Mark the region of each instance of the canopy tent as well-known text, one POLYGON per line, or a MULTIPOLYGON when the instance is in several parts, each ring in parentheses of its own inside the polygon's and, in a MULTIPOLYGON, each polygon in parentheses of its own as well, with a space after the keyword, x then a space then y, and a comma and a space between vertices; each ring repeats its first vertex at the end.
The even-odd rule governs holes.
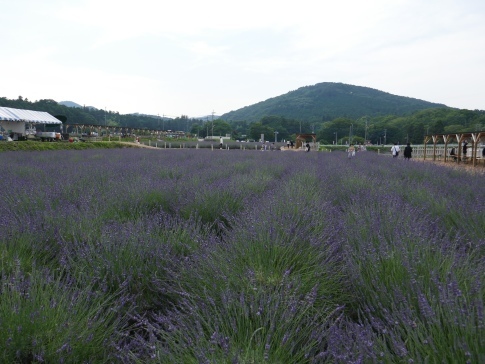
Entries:
POLYGON ((53 116, 46 112, 38 111, 27 110, 17 109, 5 107, 0 107, 0 122, 4 121, 13 122, 25 122, 35 124, 61 124, 61 121, 53 116))
POLYGON ((10 108, 6 107, 0 107, 0 130, 4 129, 14 140, 36 134, 36 129, 34 124, 47 126, 46 125, 54 126, 62 123, 58 119, 46 112, 10 108))

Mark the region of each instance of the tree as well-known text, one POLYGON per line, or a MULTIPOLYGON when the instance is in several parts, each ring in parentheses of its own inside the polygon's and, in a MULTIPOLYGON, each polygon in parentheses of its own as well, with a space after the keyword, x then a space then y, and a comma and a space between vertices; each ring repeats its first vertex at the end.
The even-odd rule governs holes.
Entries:
POLYGON ((444 121, 440 120, 437 120, 432 123, 432 127, 431 129, 433 134, 443 134, 444 132, 445 126, 444 121))
POLYGON ((348 137, 350 133, 350 129, 353 123, 355 126, 355 121, 351 119, 347 118, 338 118, 328 122, 326 121, 317 133, 317 141, 335 141, 337 135, 338 140, 348 137))
POLYGON ((246 138, 249 134, 249 126, 248 122, 244 121, 232 121, 230 122, 229 122, 232 128, 232 135, 233 139, 241 139, 246 138))
POLYGON ((217 119, 213 121, 213 125, 214 135, 220 136, 224 136, 227 134, 231 134, 232 130, 232 128, 230 124, 225 121, 221 119, 217 119))
POLYGON ((204 126, 199 124, 192 124, 190 131, 191 134, 196 135, 199 137, 205 137, 206 130, 204 126))
POLYGON ((464 132, 464 128, 465 129, 463 125, 449 125, 444 128, 444 133, 448 134, 451 133, 459 133, 464 132))
POLYGON ((260 123, 252 123, 250 127, 250 137, 253 139, 257 141, 261 139, 261 134, 265 134, 264 135, 265 140, 271 140, 272 136, 274 135, 274 131, 271 127, 264 125, 260 123))

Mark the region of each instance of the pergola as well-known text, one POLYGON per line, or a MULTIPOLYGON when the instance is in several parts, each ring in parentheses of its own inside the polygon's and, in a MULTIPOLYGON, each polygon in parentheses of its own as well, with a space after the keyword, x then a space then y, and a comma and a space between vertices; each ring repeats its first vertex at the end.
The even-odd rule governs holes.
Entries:
POLYGON ((311 139, 315 145, 316 141, 316 134, 296 134, 296 147, 297 149, 300 148, 307 139, 311 139))
POLYGON ((462 142, 466 141, 470 143, 471 153, 471 160, 474 167, 481 158, 481 156, 478 151, 478 147, 481 140, 485 144, 485 131, 480 131, 478 132, 456 133, 450 134, 446 134, 426 135, 424 141, 424 160, 427 156, 426 149, 427 145, 431 140, 433 143, 433 154, 432 152, 433 161, 436 160, 437 154, 437 145, 440 141, 444 141, 444 161, 446 162, 449 157, 449 153, 447 151, 447 147, 452 141, 456 141, 458 145, 457 151, 456 155, 457 161, 461 161, 463 157, 467 157, 462 155, 462 147, 461 149, 462 142))

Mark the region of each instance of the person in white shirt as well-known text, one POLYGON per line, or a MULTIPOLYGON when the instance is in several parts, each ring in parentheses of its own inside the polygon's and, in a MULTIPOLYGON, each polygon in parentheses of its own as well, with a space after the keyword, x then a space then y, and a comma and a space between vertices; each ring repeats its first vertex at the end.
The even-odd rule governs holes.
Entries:
POLYGON ((348 158, 350 159, 354 157, 355 155, 355 146, 352 144, 351 143, 347 151, 348 153, 348 158))
POLYGON ((399 154, 400 150, 399 145, 398 147, 397 143, 393 143, 395 144, 391 147, 391 150, 393 158, 397 158, 399 154))

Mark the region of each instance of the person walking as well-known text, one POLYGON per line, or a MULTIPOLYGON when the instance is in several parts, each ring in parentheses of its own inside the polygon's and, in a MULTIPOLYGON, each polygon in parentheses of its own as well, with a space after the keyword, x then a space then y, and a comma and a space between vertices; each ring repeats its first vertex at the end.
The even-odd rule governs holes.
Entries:
POLYGON ((410 160, 412 157, 412 146, 411 148, 409 141, 404 149, 404 157, 406 160, 410 160))
POLYGON ((463 154, 462 159, 465 160, 466 160, 467 156, 467 148, 468 142, 469 141, 465 140, 463 142, 462 150, 463 154))
POLYGON ((310 152, 310 144, 308 143, 306 143, 306 152, 310 152))
POLYGON ((391 147, 391 151, 393 158, 397 158, 399 154, 400 150, 399 145, 398 147, 397 143, 393 143, 395 144, 391 147))
POLYGON ((348 159, 350 159, 354 157, 355 155, 355 146, 352 144, 351 143, 347 151, 348 153, 348 159))

